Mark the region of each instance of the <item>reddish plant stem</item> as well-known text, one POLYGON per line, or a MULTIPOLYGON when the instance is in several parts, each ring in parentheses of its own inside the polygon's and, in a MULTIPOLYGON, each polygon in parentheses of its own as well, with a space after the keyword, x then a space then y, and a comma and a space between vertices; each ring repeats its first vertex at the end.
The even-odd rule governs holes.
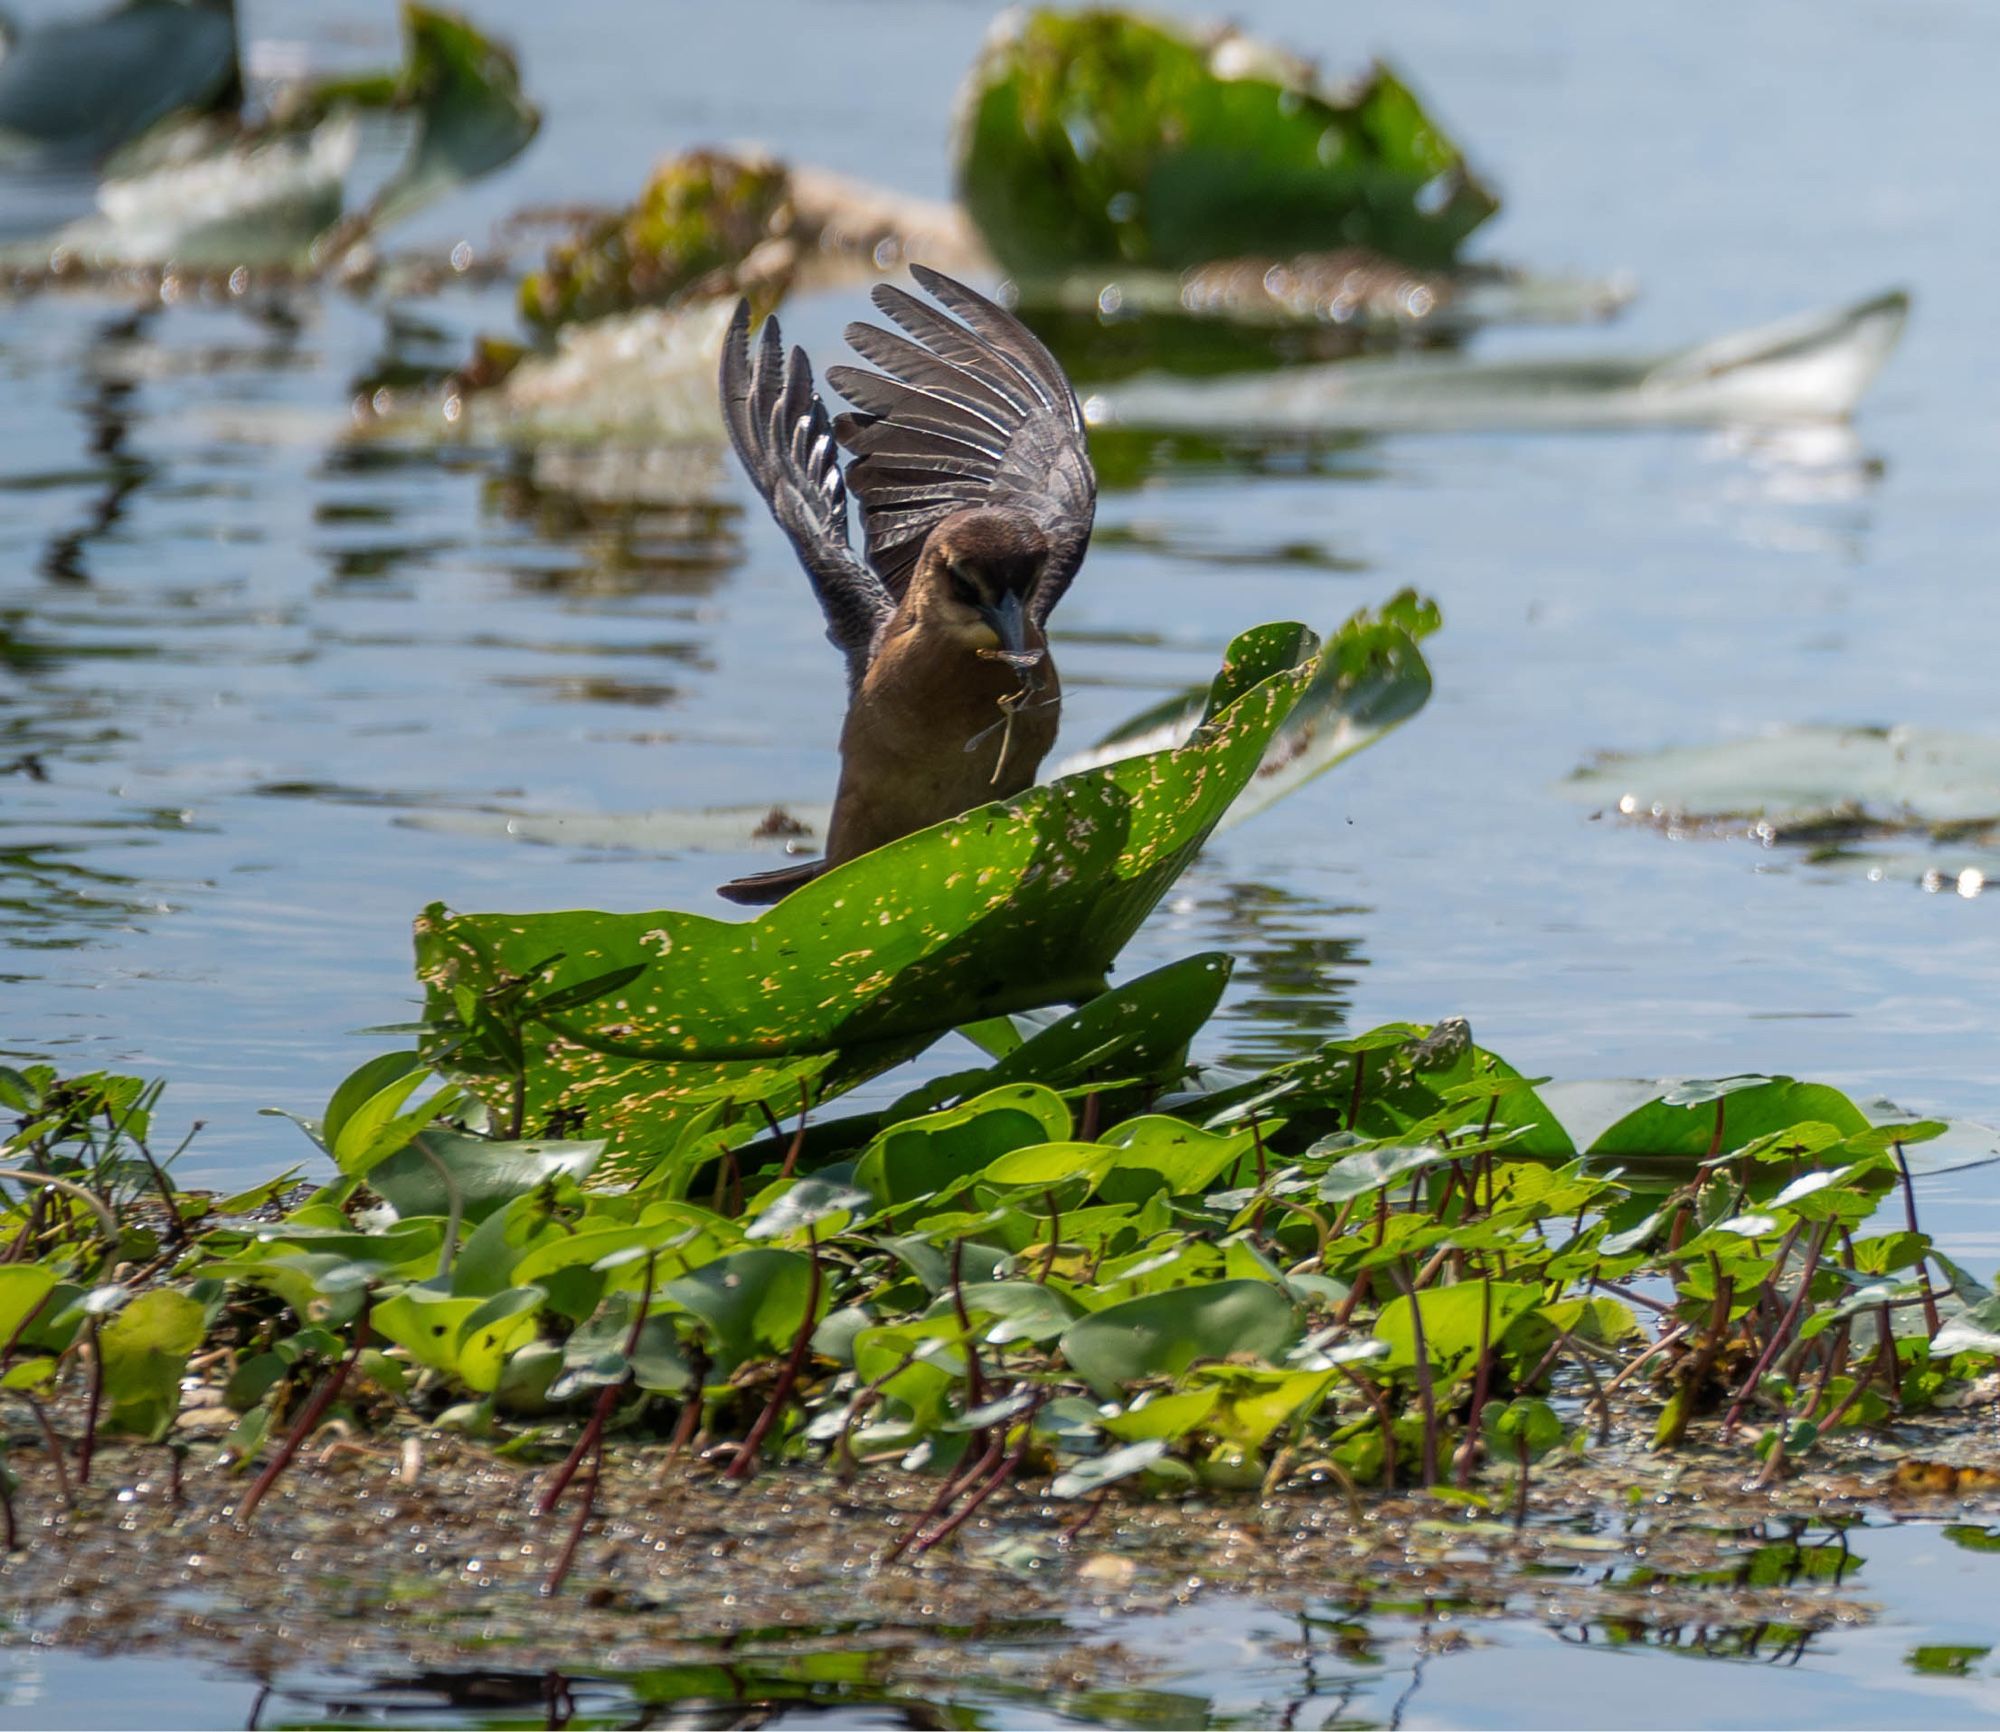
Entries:
POLYGON ((671 1437, 664 1466, 671 1466, 691 1444, 699 1429, 705 1405, 703 1395, 710 1366, 709 1357, 700 1342, 691 1344, 688 1355, 689 1365, 688 1391, 676 1420, 676 1427, 671 1437))
POLYGON ((1881 1373, 1895 1403, 1900 1406, 1900 1386, 1896 1373, 1893 1337, 1889 1334, 1887 1315, 1878 1315, 1878 1326, 1882 1331, 1877 1351, 1866 1368, 1856 1379, 1855 1384, 1829 1414, 1822 1425, 1822 1430, 1829 1431, 1835 1428, 1881 1373))
MULTIPOLYGON (((964 1240, 958 1237, 954 1240, 950 1274, 950 1288, 955 1316, 963 1336, 967 1360, 967 1393, 970 1406, 976 1408, 984 1405, 988 1399, 986 1382, 963 1293, 962 1274, 964 1240)), ((983 1430, 972 1435, 971 1448, 979 1450, 987 1439, 983 1430)))
POLYGON ((629 1326, 624 1349, 628 1365, 624 1375, 600 1388, 588 1423, 536 1505, 537 1518, 544 1518, 553 1511, 585 1458, 594 1449, 601 1455, 602 1437, 619 1396, 631 1376, 629 1362, 636 1350, 649 1308, 655 1265, 654 1255, 649 1253, 645 1267, 645 1275, 632 1322, 629 1326))
POLYGON ((96 1439, 104 1388, 104 1377, 99 1320, 93 1316, 90 1324, 88 1345, 91 1361, 90 1379, 83 1436, 79 1447, 78 1464, 79 1483, 88 1484, 96 1448, 96 1439))
MULTIPOLYGON (((1914 1235, 1920 1234, 1911 1170, 1902 1144, 1897 1142, 1892 1144, 1904 1198, 1908 1230, 1914 1235)), ((1918 1274, 1925 1311, 1926 1325, 1930 1335, 1935 1336, 1940 1329, 1940 1320, 1929 1276, 1927 1259, 1919 1257, 1918 1274)))
POLYGON ((371 1336, 370 1299, 365 1293, 356 1326, 355 1338, 348 1354, 327 1374, 270 1462, 266 1465, 235 1512, 235 1520, 244 1525, 319 1424, 337 1398, 371 1336))
POLYGON ((1593 1274, 1590 1284, 1640 1307, 1649 1309, 1662 1316, 1672 1315, 1674 1309, 1671 1305, 1648 1297, 1618 1283, 1593 1274))
MULTIPOLYGON (((1653 1358, 1685 1339, 1691 1331, 1692 1324, 1681 1323, 1665 1333, 1634 1360, 1621 1369, 1606 1386, 1607 1394, 1613 1392, 1653 1358)), ((1560 1338, 1556 1347, 1552 1347, 1549 1358, 1543 1363, 1549 1363, 1565 1338, 1560 1338)))
POLYGON ((74 1507, 74 1496, 60 1442, 43 1406, 24 1391, 15 1391, 17 1395, 28 1405, 40 1429, 60 1495, 65 1507, 74 1507))
POLYGON ((957 1495, 962 1487, 975 1482, 993 1469, 1000 1460, 1004 1439, 1003 1435, 996 1434, 985 1452, 970 1470, 963 1474, 947 1478, 925 1510, 883 1558, 885 1564, 896 1561, 913 1543, 934 1518, 938 1516, 957 1495))
POLYGON ((1479 1346, 1473 1395, 1466 1423, 1465 1443, 1459 1454, 1455 1483, 1462 1489, 1470 1484, 1474 1444, 1480 1436, 1482 1410, 1487 1401, 1491 1366, 1490 1326, 1491 1322, 1491 1280, 1481 1279, 1482 1307, 1479 1346))
POLYGON ((1106 1502, 1111 1488, 1105 1485, 1092 1495, 1081 1512, 1061 1528, 1058 1539, 1065 1543, 1072 1541, 1095 1518, 1106 1502))
POLYGON ((1734 1277, 1721 1272, 1719 1261, 1711 1253, 1709 1260, 1715 1291, 1707 1335, 1699 1340, 1688 1361, 1682 1388, 1670 1403, 1655 1441, 1656 1449, 1677 1446, 1684 1436, 1696 1399, 1721 1349, 1734 1299, 1734 1277))
POLYGON ((1095 1091, 1085 1096, 1078 1128, 1078 1140, 1085 1142, 1095 1141, 1098 1132, 1101 1110, 1100 1097, 1095 1091))
MULTIPOLYGON (((1727 1442, 1740 1418, 1744 1407, 1783 1345, 1797 1325, 1806 1305, 1810 1286, 1831 1225, 1831 1221, 1821 1223, 1809 1244, 1794 1296, 1761 1355, 1736 1393, 1722 1425, 1720 1439, 1727 1442)), ((1773 1274, 1783 1271, 1782 1251, 1773 1274)))
POLYGON ((810 1347, 822 1284, 822 1272, 814 1227, 809 1223, 807 1228, 810 1263, 808 1289, 804 1314, 790 1353, 769 1398, 722 1477, 729 1480, 745 1480, 755 1475, 761 1446, 794 1387, 810 1347))
POLYGON ((780 1177, 788 1178, 793 1176, 804 1149, 810 1105, 810 1084, 802 1077, 799 1086, 800 1101, 798 1127, 782 1163, 780 1177))
POLYGON ((48 1304, 53 1293, 52 1289, 43 1294, 23 1316, 0 1350, 0 1373, 10 1365, 24 1335, 48 1304))
POLYGON ((559 1592, 572 1566, 593 1509, 597 1488, 603 1472, 603 1445, 601 1430, 594 1441, 592 1467, 576 1512, 562 1547, 540 1589, 542 1597, 552 1597, 559 1592))
POLYGON ((1812 1421, 1832 1381, 1844 1368, 1848 1352, 1851 1323, 1851 1319, 1841 1321, 1836 1331, 1834 1342, 1824 1358, 1802 1421, 1812 1421))
POLYGON ((1337 1370, 1361 1393, 1375 1412, 1382 1434, 1384 1447, 1383 1490, 1394 1491, 1396 1480, 1396 1442, 1393 1429, 1393 1420, 1383 1393, 1372 1381, 1344 1366, 1338 1366, 1337 1370))
POLYGON ((946 1520, 929 1536, 916 1542, 914 1549, 918 1554, 927 1551, 947 1538, 968 1520, 1018 1468, 1025 1457, 1031 1444, 1033 1408, 1025 1418, 1020 1441, 985 1482, 976 1489, 958 1511, 946 1520))

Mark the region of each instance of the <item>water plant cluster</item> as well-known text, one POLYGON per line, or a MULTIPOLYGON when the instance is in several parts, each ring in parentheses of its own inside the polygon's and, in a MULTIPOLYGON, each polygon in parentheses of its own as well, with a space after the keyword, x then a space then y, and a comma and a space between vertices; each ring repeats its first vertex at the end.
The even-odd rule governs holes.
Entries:
POLYGON ((1255 1075, 1187 1067, 1184 1049, 1216 1005, 1228 960, 1208 954, 1159 968, 1070 1015, 976 1030, 989 1059, 874 1112, 787 1127, 735 1147, 695 1132, 633 1182, 593 1184, 604 1144, 497 1137, 454 1086, 413 1104, 432 1071, 414 1052, 388 1052, 357 1069, 308 1127, 337 1173, 320 1185, 286 1174, 231 1198, 178 1191, 146 1141, 159 1089, 126 1077, 0 1072, 0 1099, 20 1121, 8 1147, 10 1261, 0 1268, 1 1381, 58 1467, 84 1482, 108 1438, 203 1447, 204 1465, 243 1476, 243 1519, 335 1413, 371 1436, 443 1427, 550 1465, 543 1506, 574 1498, 580 1534, 608 1436, 645 1443, 732 1480, 805 1463, 840 1475, 889 1461, 937 1482, 926 1519, 882 1540, 889 1553, 929 1550, 1017 1477, 1090 1513, 1113 1489, 1162 1495, 1316 1482, 1342 1495, 1415 1484, 1522 1514, 1536 1468, 1643 1414, 1657 1447, 1754 1439, 1766 1484, 1833 1435, 1912 1414, 1993 1367, 2000 1307, 1907 1216, 1907 1147, 1943 1131, 1938 1123, 1873 1123, 1832 1087, 1757 1076, 1682 1085, 1624 1115, 1580 1149, 1536 1089, 1458 1023, 1386 1026, 1255 1075))
POLYGON ((1638 1423, 1658 1446, 1755 1444, 1749 1471, 1767 1485, 1831 1440, 1956 1398, 2000 1352, 2000 1303, 1920 1229, 1907 1153, 1946 1125, 1870 1116, 1833 1087, 1756 1075, 1674 1085, 1584 1132, 1458 1020, 1330 1038, 1307 1056, 1249 1073, 1190 1056, 1226 989, 1230 957, 1197 954, 1113 986, 1104 977, 1126 939, 1225 815, 1339 758, 1407 713, 1434 609, 1406 596, 1320 642, 1295 625, 1239 637, 1207 696, 1122 729, 1105 762, 850 863, 751 923, 675 914, 425 915, 417 925, 427 1015, 303 1120, 313 1161, 228 1198, 181 1190, 151 1141, 159 1084, 0 1069, 0 1103, 16 1120, 1 1162, 0 1393, 20 1406, 66 1497, 112 1438, 156 1445, 240 1481, 244 1523, 328 1422, 377 1441, 445 1429, 546 1466, 539 1507, 570 1521, 547 1578, 559 1587, 586 1530, 611 1439, 723 1480, 896 1465, 934 1487, 921 1517, 881 1536, 887 1558, 925 1553, 1019 1485, 1073 1504, 1080 1524, 1109 1498, 1318 1485, 1345 1499, 1411 1485, 1524 1519, 1536 1475, 1638 1423), (977 1057, 874 1107, 839 1112, 838 1095, 955 1030, 977 1057))

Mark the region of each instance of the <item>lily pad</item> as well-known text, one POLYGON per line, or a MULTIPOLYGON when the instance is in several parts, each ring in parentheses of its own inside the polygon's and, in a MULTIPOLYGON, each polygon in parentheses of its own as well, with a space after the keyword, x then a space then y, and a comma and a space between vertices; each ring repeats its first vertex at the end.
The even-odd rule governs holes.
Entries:
POLYGON ((51 23, 6 42, 0 54, 0 163, 70 164, 96 161, 172 114, 232 106, 242 96, 233 0, 129 0, 100 16, 51 23))
POLYGON ((190 1356, 201 1343, 206 1326, 206 1308, 188 1295, 164 1288, 139 1295, 101 1326, 97 1340, 103 1371, 103 1386, 110 1403, 109 1419, 114 1429, 149 1438, 163 1434, 179 1409, 181 1379, 190 1356))
POLYGON ((602 1142, 503 1142, 434 1127, 418 1133, 406 1148, 375 1165, 367 1179, 403 1216, 448 1215, 456 1204, 466 1222, 476 1222, 556 1176, 582 1180, 593 1170, 605 1147, 602 1142))
POLYGON ((1068 1363, 1103 1395, 1151 1376, 1177 1376, 1198 1360, 1225 1359, 1238 1355, 1272 1361, 1289 1344, 1298 1327, 1294 1305, 1278 1288, 1252 1279, 1195 1284, 1114 1304, 1085 1317, 1064 1332, 1059 1346, 1068 1363))
POLYGON ((1808 313, 1662 354, 1480 361, 1444 356, 1361 359, 1219 378, 1185 378, 1151 373, 1087 392, 1084 409, 1091 426, 1298 437, 1340 432, 1606 428, 1841 420, 1851 415, 1899 340, 1910 307, 1906 293, 1890 291, 1849 306, 1808 313))
MULTIPOLYGON (((555 989, 637 962, 650 968, 625 989, 535 1026, 529 1043, 526 1124, 558 1112, 610 1138, 614 1149, 658 1146, 675 1120, 718 1096, 795 1102, 799 1061, 811 1061, 822 1098, 926 1045, 950 1027, 1002 1013, 1095 996, 1116 956, 1251 778, 1278 727, 1324 669, 1313 638, 1299 625, 1262 626, 1236 639, 1210 692, 1210 715, 1183 745, 1080 773, 903 839, 824 874, 754 921, 735 924, 685 912, 456 915, 434 905, 417 923, 417 960, 434 1020, 530 971, 555 989)), ((474 1088, 505 1088, 488 1078, 468 1078, 474 1088)))
POLYGON ((1178 268, 1242 254, 1362 245, 1413 264, 1448 263, 1465 237, 1497 210, 1497 202, 1396 74, 1381 64, 1335 91, 1310 66, 1231 29, 1199 34, 1110 9, 1068 13, 1041 8, 1004 14, 990 33, 961 93, 955 155, 960 196, 994 254, 1014 274, 1048 273, 1091 261, 1178 268))
POLYGON ((1574 774, 1562 787, 1573 796, 1676 834, 1690 830, 1741 835, 1763 846, 1799 846, 1815 864, 1922 882, 1924 888, 1975 897, 2000 873, 2000 739, 1943 730, 1898 726, 1886 728, 1794 727, 1708 746, 1606 758, 1574 774))
POLYGON ((404 0, 405 61, 396 99, 417 112, 418 130, 403 161, 378 192, 368 211, 367 225, 378 230, 400 220, 459 185, 482 176, 514 159, 536 135, 540 112, 523 94, 513 53, 452 12, 404 0))
MULTIPOLYGON (((1435 602, 1405 589, 1378 610, 1359 610, 1326 639, 1313 678, 1270 743, 1253 779, 1231 804, 1217 828, 1231 829, 1386 735, 1425 706, 1433 689, 1430 672, 1418 645, 1443 623, 1435 602)), ((1072 773, 1137 753, 1179 746, 1203 719, 1206 694, 1197 689, 1165 701, 1131 719, 1087 751, 1063 761, 1062 773, 1072 773)))

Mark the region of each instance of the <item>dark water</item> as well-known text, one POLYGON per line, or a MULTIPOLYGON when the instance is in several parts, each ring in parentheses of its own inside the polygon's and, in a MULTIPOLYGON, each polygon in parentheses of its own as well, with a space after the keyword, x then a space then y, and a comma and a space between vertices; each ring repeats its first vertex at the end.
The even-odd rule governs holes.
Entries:
MULTIPOLYGON (((1441 601, 1431 708, 1383 745, 1212 847, 1134 948, 1133 968, 1206 947, 1242 957, 1217 1051, 1268 1056, 1338 1026, 1467 1014, 1482 1039, 1534 1074, 1704 1074, 1758 1068, 1823 1078, 1915 1109, 2000 1120, 1991 900, 1870 882, 1740 842, 1670 840, 1593 818, 1554 785, 1600 749, 1701 743, 1795 721, 1991 727, 2000 327, 1993 318, 1990 74, 2000 17, 1970 3, 1621 9, 1249 2, 1251 27, 1337 62, 1395 57, 1506 193, 1480 250, 1544 268, 1636 272, 1643 297, 1615 331, 1494 333, 1480 353, 1551 352, 1595 343, 1639 350, 1907 284, 1917 311, 1902 349, 1849 433, 1427 436, 1348 441, 1255 470, 1162 462, 1105 498, 1102 547, 1059 614, 1068 741, 1205 676, 1243 626, 1284 616, 1325 626, 1408 583, 1441 601)), ((411 998, 406 923, 418 907, 710 906, 709 886, 752 860, 547 848, 421 822, 489 809, 612 812, 825 797, 841 698, 838 663, 781 540, 732 476, 708 504, 601 501, 537 478, 530 459, 355 450, 341 436, 356 385, 388 361, 449 362, 477 329, 511 329, 504 290, 387 306, 334 292, 230 309, 48 297, 0 308, 0 1052, 173 1078, 170 1108, 208 1122, 182 1170, 244 1180, 304 1151, 257 1107, 313 1108, 411 998)), ((540 141, 403 238, 483 243, 521 207, 634 188, 656 155, 741 138, 926 195, 946 191, 944 131, 987 8, 977 4, 479 5, 514 41, 547 121, 540 141)), ((2000 1698, 1901 1673, 1879 1635, 1844 1632, 1791 1669, 1789 1719, 1990 1719, 2000 1698)), ((251 38, 357 63, 394 52, 389 6, 249 4, 251 38)), ((1425 1711, 1492 1718, 1502 1679, 1551 1676, 1551 1638, 1514 1632, 1431 1673, 1425 1711)), ((1695 1718, 1712 1674, 1652 1653, 1566 1657, 1565 1677, 1617 1670, 1620 1704, 1695 1718)), ((1990 1172, 1932 1181, 1931 1222, 1982 1273, 2000 1249, 1990 1172)), ((796 308, 797 330, 827 359, 860 291, 796 308)))

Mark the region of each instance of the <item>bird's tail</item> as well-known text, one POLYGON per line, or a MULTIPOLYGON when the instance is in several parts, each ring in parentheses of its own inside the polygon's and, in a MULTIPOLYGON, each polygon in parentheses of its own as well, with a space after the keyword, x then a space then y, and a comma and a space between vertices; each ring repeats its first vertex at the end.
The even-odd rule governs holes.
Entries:
POLYGON ((821 859, 735 879, 718 887, 718 894, 733 902, 746 905, 767 905, 775 903, 821 874, 829 863, 821 859))

